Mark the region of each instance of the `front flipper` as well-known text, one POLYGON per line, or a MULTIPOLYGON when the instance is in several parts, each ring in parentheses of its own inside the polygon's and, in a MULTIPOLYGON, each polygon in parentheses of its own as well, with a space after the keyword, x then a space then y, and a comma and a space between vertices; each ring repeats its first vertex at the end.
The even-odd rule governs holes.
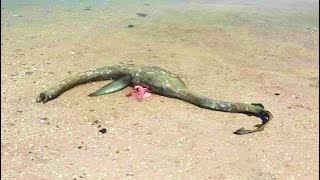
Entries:
POLYGON ((120 90, 128 86, 132 82, 130 77, 126 76, 121 78, 120 78, 104 86, 98 90, 88 95, 91 96, 96 96, 106 94, 112 93, 120 90))

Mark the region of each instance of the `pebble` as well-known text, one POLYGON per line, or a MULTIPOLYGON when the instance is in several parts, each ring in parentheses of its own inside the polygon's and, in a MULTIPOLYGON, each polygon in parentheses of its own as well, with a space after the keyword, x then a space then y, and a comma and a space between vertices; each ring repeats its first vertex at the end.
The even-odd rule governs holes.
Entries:
POLYGON ((107 132, 106 128, 103 128, 98 131, 101 132, 103 134, 105 134, 107 132))
POLYGON ((24 74, 28 75, 32 75, 34 73, 31 71, 29 71, 24 74))
POLYGON ((82 10, 91 10, 91 6, 87 6, 89 7, 86 7, 82 10))
POLYGON ((139 16, 142 17, 146 17, 148 15, 144 13, 135 13, 139 16))

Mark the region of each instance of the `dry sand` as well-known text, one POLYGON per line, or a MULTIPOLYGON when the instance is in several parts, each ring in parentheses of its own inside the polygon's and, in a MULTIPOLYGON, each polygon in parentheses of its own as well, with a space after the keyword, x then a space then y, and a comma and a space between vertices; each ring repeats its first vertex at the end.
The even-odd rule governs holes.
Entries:
POLYGON ((319 46, 318 11, 295 12, 291 11, 258 11, 248 8, 212 6, 203 8, 141 6, 96 8, 90 10, 68 9, 57 7, 49 10, 35 7, 27 7, 17 14, 4 10, 1 15, 1 179, 270 179, 318 179, 319 121, 319 73, 318 50, 319 46), (179 100, 153 95, 148 101, 140 102, 124 96, 129 92, 130 88, 108 95, 92 98, 86 96, 107 83, 99 82, 82 85, 68 91, 56 99, 45 104, 35 103, 36 96, 45 89, 54 85, 66 77, 81 71, 112 64, 133 63, 158 66, 178 74, 186 83, 190 89, 216 99, 237 102, 260 102, 273 113, 274 119, 263 132, 240 136, 231 133, 241 127, 251 128, 255 124, 259 123, 259 119, 241 114, 224 113, 203 109, 179 100), (139 17, 135 13, 147 13, 147 17, 139 17), (106 133, 99 132, 102 128, 106 128, 106 133), (131 23, 134 27, 128 28, 131 23))

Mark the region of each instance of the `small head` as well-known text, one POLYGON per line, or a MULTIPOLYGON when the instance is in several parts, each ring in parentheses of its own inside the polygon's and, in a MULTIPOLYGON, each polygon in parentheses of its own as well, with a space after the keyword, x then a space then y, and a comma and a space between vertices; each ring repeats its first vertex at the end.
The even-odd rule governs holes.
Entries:
POLYGON ((51 100, 52 98, 52 97, 50 94, 49 96, 47 92, 43 92, 41 93, 40 93, 36 100, 36 102, 41 103, 39 102, 45 103, 51 100))

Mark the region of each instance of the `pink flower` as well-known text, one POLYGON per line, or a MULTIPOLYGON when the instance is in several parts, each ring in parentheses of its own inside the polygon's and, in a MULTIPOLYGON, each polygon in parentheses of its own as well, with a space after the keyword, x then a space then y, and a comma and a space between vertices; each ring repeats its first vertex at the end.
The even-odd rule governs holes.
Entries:
POLYGON ((135 97, 138 101, 142 101, 146 99, 151 96, 150 90, 149 89, 144 87, 140 85, 134 85, 134 87, 133 91, 128 94, 127 95, 127 96, 131 96, 135 97))

